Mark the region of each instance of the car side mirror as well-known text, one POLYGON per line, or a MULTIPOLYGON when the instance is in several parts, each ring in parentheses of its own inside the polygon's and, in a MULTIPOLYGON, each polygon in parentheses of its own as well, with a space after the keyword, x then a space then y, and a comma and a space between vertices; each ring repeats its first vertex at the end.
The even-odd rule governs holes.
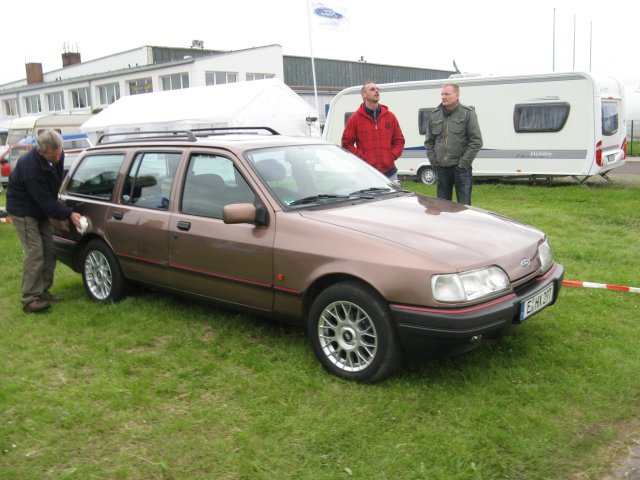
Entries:
POLYGON ((261 205, 257 206, 250 203, 240 203, 238 204, 231 204, 223 206, 223 220, 225 224, 254 223, 258 225, 268 225, 268 213, 265 207, 261 205))

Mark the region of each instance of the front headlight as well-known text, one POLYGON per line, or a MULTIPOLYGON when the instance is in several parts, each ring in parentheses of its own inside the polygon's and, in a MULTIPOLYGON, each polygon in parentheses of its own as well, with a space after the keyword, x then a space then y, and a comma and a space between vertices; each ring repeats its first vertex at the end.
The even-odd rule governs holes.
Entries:
POLYGON ((540 259, 541 265, 542 270, 545 271, 552 265, 554 261, 552 252, 549 243, 547 239, 538 247, 538 254, 540 259))
POLYGON ((508 289, 510 284, 507 274, 501 268, 492 265, 491 267, 454 274, 449 274, 433 275, 431 282, 432 290, 434 299, 440 302, 462 302, 475 300, 508 289))

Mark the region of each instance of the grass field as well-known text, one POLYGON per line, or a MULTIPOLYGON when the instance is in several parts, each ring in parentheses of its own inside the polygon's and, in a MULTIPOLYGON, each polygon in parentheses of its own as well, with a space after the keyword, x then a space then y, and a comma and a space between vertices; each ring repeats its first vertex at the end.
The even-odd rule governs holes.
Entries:
MULTIPOLYGON (((86 298, 80 276, 59 264, 54 292, 66 299, 44 315, 23 315, 20 303, 21 249, 12 226, 0 222, 0 479, 431 479, 600 479, 640 432, 640 294, 565 287, 556 305, 528 320, 502 341, 487 343, 467 355, 444 359, 411 358, 398 375, 373 387, 343 381, 322 371, 300 329, 160 294, 142 293, 115 305, 95 305, 86 298)), ((548 233, 557 261, 565 265, 567 279, 640 287, 640 176, 612 175, 613 183, 593 179, 588 188, 569 183, 530 185, 523 182, 481 183, 474 186, 473 204, 530 223, 548 233)), ((435 188, 405 181, 406 188, 434 195, 435 188)))

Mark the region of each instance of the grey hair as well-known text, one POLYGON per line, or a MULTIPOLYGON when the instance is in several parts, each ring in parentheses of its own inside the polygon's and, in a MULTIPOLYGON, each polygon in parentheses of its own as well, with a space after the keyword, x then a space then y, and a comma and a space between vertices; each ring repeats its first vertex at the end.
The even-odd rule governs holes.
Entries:
POLYGON ((38 151, 46 152, 49 147, 55 150, 63 146, 63 140, 61 135, 56 130, 48 129, 39 133, 36 142, 38 151))

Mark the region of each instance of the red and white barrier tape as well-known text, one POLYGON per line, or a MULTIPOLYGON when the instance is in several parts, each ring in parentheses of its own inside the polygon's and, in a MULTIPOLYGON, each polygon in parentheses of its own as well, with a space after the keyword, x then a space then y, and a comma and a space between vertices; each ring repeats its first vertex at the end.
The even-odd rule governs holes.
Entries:
POLYGON ((0 223, 12 223, 10 218, 8 217, 4 217, 6 218, 0 218, 0 223))
POLYGON ((587 282, 576 281, 568 280, 563 280, 563 286, 570 286, 575 287, 592 288, 605 289, 621 291, 635 293, 640 293, 640 288, 636 287, 623 286, 606 284, 587 282))

